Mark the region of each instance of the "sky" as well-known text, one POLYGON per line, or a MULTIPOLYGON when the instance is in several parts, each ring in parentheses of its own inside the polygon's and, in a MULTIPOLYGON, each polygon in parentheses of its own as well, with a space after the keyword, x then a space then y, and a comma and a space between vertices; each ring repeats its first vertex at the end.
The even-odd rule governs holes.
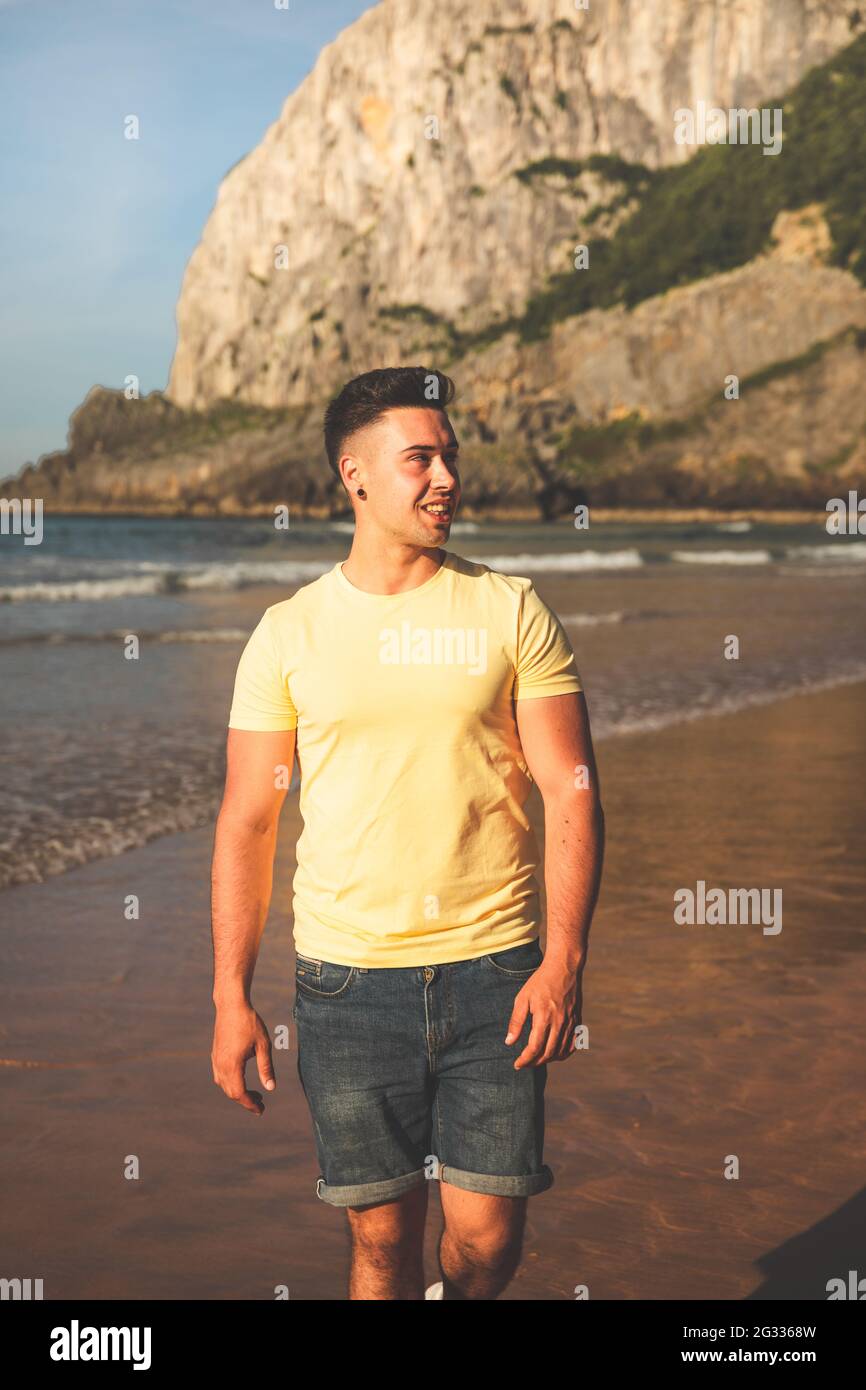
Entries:
POLYGON ((0 0, 0 478, 12 476, 45 453, 66 447, 68 417, 95 383, 118 388, 130 372, 139 376, 141 393, 165 388, 176 341, 175 309, 186 264, 201 234, 223 177, 236 161, 257 145, 289 96, 313 67, 320 50, 370 6, 369 0, 289 0, 289 10, 275 9, 275 0, 0 0), (140 140, 124 139, 124 119, 134 113, 140 121, 140 140))

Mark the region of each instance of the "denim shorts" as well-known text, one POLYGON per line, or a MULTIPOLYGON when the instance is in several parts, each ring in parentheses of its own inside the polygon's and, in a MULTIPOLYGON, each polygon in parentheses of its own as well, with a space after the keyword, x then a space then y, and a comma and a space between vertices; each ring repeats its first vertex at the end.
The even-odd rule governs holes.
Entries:
POLYGON ((360 968, 297 956, 294 1016, 297 1028, 299 1076, 312 1117, 319 1168, 317 1196, 331 1205, 348 1207, 389 1201, 432 1178, 475 1192, 513 1197, 534 1195, 552 1186, 553 1174, 543 1161, 545 1065, 513 1068, 532 1030, 529 1015, 515 1044, 504 1044, 514 998, 544 958, 538 939, 471 960, 427 966, 360 968))

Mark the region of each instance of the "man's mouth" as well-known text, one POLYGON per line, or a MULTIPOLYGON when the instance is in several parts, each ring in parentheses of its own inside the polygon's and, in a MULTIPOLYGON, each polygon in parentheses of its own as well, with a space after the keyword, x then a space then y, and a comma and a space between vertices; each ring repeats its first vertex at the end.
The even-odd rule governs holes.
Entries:
POLYGON ((453 512, 453 502, 449 501, 444 502, 431 502, 427 504, 421 504, 421 509, 438 520, 449 520, 453 512))

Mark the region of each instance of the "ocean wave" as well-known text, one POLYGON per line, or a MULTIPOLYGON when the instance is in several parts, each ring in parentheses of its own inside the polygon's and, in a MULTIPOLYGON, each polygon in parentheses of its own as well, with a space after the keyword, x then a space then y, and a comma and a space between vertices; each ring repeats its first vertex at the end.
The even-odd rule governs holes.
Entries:
POLYGON ((470 562, 483 564, 496 571, 521 574, 525 571, 536 572, 579 572, 592 569, 607 569, 614 570, 638 568, 645 564, 638 550, 632 549, 605 552, 592 550, 561 553, 536 554, 524 552, 520 554, 466 557, 470 562))
POLYGON ((831 540, 820 545, 810 545, 790 547, 785 551, 786 558, 826 564, 831 564, 866 561, 866 541, 854 541, 838 538, 835 542, 831 540))
POLYGON ((52 834, 35 839, 31 830, 24 829, 16 836, 13 822, 7 827, 10 835, 9 849, 0 850, 0 888, 41 882, 94 861, 117 856, 163 836, 198 828, 215 819, 219 804, 218 791, 209 794, 200 791, 171 803, 164 801, 144 808, 134 816, 113 821, 106 817, 83 818, 71 826, 56 828, 52 834))
POLYGON ((805 677, 801 680, 735 694, 718 695, 713 702, 703 705, 696 704, 632 716, 627 713, 606 723, 603 715, 593 720, 593 738, 595 742, 630 734, 652 732, 712 717, 738 713, 753 707, 764 706, 799 695, 815 694, 841 686, 866 682, 866 662, 824 677, 816 678, 805 677))
POLYGON ((200 590, 234 590, 258 584, 297 584, 314 580, 331 568, 334 561, 297 561, 243 562, 183 567, 142 562, 141 567, 146 573, 128 574, 102 579, 85 578, 38 582, 0 587, 0 602, 95 602, 134 596, 150 596, 200 590))
MULTIPOLYGON (((0 636, 0 648, 33 644, 60 645, 83 643, 123 642, 129 635, 129 629, 115 629, 98 632, 54 632, 22 634, 0 636)), ((159 631, 136 630, 136 635, 143 642, 159 644, 174 643, 228 643, 244 641, 249 637, 249 632, 238 628, 214 628, 210 629, 186 629, 159 631)))
MULTIPOLYGON (((97 602, 130 597, 143 597, 206 590, 236 590, 255 585, 276 585, 297 586, 316 579, 333 567, 334 560, 243 561, 183 567, 142 561, 135 572, 125 572, 104 578, 74 578, 30 582, 0 587, 0 602, 97 602)), ((539 571, 576 572, 591 569, 621 569, 639 567, 643 562, 638 551, 633 549, 609 552, 586 551, 564 554, 537 554, 499 555, 476 561, 505 572, 539 571)))
POLYGON ((75 580, 51 582, 42 581, 34 583, 0 587, 0 602, 54 601, 98 601, 120 597, 153 595, 162 592, 169 592, 168 587, 158 576, 137 576, 102 580, 75 580))
POLYGON ((626 616, 621 610, 604 613, 581 613, 560 615, 560 622, 574 626, 594 626, 622 622, 626 616))
MULTIPOLYGON (((239 561, 196 565, 181 565, 148 561, 112 561, 115 572, 103 578, 91 576, 36 580, 0 586, 0 602, 16 603, 39 602, 100 602, 133 597, 150 597, 208 590, 231 591, 257 585, 296 587, 311 582, 333 567, 334 560, 239 561)), ((484 564, 494 571, 513 574, 544 572, 566 574, 593 571, 617 571, 638 569, 646 563, 638 548, 611 550, 580 550, 552 553, 526 552, 467 557, 471 562, 484 564)), ((813 563, 826 567, 866 561, 866 540, 787 547, 779 559, 798 565, 813 563)), ((713 550, 672 550, 667 558, 681 564, 751 566, 773 563, 769 549, 743 550, 732 548, 713 550)), ((175 640, 197 640, 191 637, 179 637, 175 640)), ((198 640, 221 640, 204 636, 198 640)))
POLYGON ((190 643, 229 642, 246 641, 250 634, 243 629, 231 628, 220 628, 216 629, 196 629, 159 632, 151 634, 145 633, 139 634, 144 638, 161 643, 190 643))
POLYGON ((641 609, 632 610, 614 610, 598 613, 579 613, 560 615, 560 621, 576 626, 594 627, 600 625, 640 622, 677 616, 672 610, 641 609))
POLYGON ((751 565, 771 563, 772 557, 767 549, 745 551, 732 550, 690 551, 676 550, 671 552, 671 560, 682 563, 692 563, 722 565, 751 565))

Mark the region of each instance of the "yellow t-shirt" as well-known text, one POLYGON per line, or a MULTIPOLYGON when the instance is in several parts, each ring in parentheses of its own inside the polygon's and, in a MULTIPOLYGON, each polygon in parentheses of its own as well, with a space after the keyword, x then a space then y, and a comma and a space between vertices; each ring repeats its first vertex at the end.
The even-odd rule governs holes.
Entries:
POLYGON ((513 701, 581 690, 569 638, 527 578, 507 576, 449 552, 432 578, 408 592, 381 596, 360 590, 343 575, 341 563, 266 611, 246 645, 237 669, 229 727, 244 730, 296 730, 303 830, 298 840, 293 906, 296 950, 309 957, 362 967, 402 967, 460 961, 532 941, 539 935, 538 845, 523 807, 533 782, 520 745, 513 701))

